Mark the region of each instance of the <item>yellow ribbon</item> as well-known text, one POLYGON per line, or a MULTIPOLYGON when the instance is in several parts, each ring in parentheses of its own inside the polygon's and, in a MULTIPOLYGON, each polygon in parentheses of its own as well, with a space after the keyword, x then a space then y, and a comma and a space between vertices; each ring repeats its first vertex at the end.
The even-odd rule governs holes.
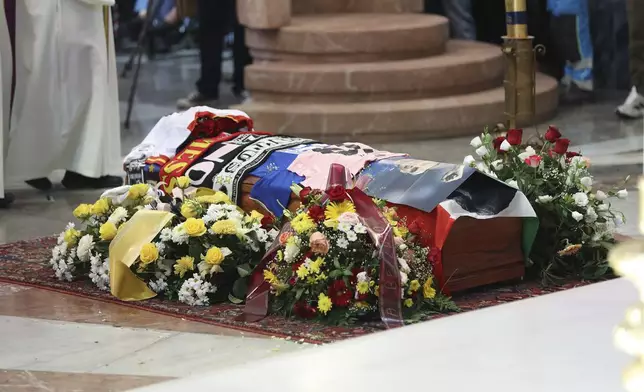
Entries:
POLYGON ((138 258, 143 245, 152 241, 163 228, 169 223, 174 216, 171 212, 142 210, 134 214, 128 222, 124 223, 111 243, 109 248, 110 280, 110 287, 112 295, 123 301, 134 301, 150 299, 157 295, 129 269, 138 258))

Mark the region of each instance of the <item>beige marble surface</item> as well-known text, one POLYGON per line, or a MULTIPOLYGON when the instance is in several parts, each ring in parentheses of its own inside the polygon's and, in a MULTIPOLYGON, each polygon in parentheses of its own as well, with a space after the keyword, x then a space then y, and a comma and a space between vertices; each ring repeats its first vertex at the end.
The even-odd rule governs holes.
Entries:
POLYGON ((67 392, 71 391, 78 392, 118 392, 162 382, 169 378, 159 377, 131 376, 101 374, 103 375, 78 373, 58 372, 48 372, 13 370, 0 370, 0 391, 5 392, 67 392))
POLYGON ((364 13, 419 13, 424 11, 424 4, 423 0, 292 0, 293 6, 294 14, 340 13, 348 12, 353 13, 357 12, 364 13))
POLYGON ((252 29, 277 29, 281 27, 286 26, 291 22, 291 0, 237 0, 237 13, 240 23, 245 26, 252 29))

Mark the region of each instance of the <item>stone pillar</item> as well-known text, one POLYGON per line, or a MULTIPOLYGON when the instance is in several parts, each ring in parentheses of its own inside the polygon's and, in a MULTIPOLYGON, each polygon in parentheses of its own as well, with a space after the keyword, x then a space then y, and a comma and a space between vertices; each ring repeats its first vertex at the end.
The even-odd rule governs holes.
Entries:
POLYGON ((251 29, 263 30, 276 29, 289 25, 291 20, 291 0, 237 0, 237 12, 241 24, 251 29))

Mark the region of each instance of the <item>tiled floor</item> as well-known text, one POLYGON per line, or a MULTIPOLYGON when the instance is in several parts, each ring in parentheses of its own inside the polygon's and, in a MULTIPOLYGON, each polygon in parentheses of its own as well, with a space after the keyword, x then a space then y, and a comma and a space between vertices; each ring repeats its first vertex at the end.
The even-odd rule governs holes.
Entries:
MULTIPOLYGON (((0 370, 0 391, 116 391, 154 383, 167 378, 180 377, 199 371, 217 368, 308 347, 148 312, 52 292, 9 284, 0 284, 0 370)), ((594 163, 598 181, 605 183, 615 183, 620 178, 641 173, 641 163, 644 126, 641 121, 619 122, 612 112, 617 101, 609 101, 580 108, 563 109, 554 121, 594 163)), ((175 100, 191 91, 198 72, 197 59, 193 52, 144 64, 131 127, 122 131, 122 150, 124 154, 142 139, 160 117, 174 111, 175 100)), ((18 199, 10 210, 0 210, 0 244, 50 235, 60 231, 71 218, 71 211, 78 203, 93 201, 101 192, 69 192, 58 186, 49 196, 18 185, 14 191, 18 199)), ((409 143, 383 143, 374 147, 394 151, 403 151, 422 159, 459 163, 465 155, 471 154, 470 137, 409 143)), ((632 192, 631 198, 616 205, 631 221, 621 229, 624 234, 637 235, 637 192, 632 192)), ((223 85, 221 107, 235 103, 228 86, 223 85)), ((121 99, 126 100, 130 79, 121 81, 121 99)), ((230 72, 230 64, 225 63, 224 70, 230 72)), ((60 179, 59 172, 51 178, 60 179)), ((122 103, 123 117, 126 105, 122 103)))

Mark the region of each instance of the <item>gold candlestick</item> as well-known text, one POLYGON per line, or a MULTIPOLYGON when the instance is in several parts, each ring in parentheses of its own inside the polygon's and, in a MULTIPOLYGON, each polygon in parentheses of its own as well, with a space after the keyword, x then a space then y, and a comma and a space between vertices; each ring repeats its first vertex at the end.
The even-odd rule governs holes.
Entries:
POLYGON ((506 125, 509 129, 516 128, 521 124, 528 124, 533 121, 535 113, 535 90, 536 68, 535 53, 533 47, 533 37, 528 35, 528 18, 526 0, 505 0, 506 14, 507 35, 503 37, 503 52, 506 58, 506 76, 504 81, 505 93, 505 114, 507 121, 506 125))
MULTIPOLYGON (((609 262, 616 273, 623 276, 635 285, 639 293, 639 302, 628 308, 625 319, 616 329, 614 333, 614 340, 617 347, 624 352, 638 359, 623 372, 623 385, 628 392, 644 392, 644 240, 631 240, 615 247, 609 254, 609 262)), ((640 220, 639 224, 640 232, 644 235, 644 177, 641 177, 638 184, 640 193, 640 220)))

